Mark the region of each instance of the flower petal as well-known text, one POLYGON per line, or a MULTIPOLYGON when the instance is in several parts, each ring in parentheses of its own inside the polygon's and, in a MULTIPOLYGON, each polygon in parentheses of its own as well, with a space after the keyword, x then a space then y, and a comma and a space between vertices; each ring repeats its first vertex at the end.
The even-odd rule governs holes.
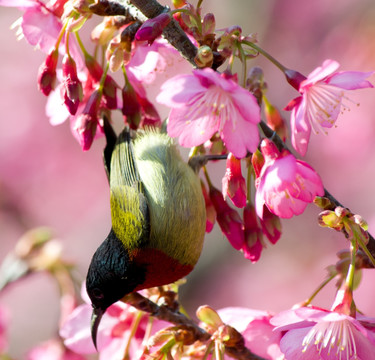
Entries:
POLYGON ((197 119, 187 120, 190 113, 190 107, 184 107, 182 108, 175 108, 171 110, 167 127, 168 135, 172 137, 179 137, 179 143, 185 147, 191 147, 200 145, 211 138, 211 137, 218 129, 218 124, 214 122, 209 115, 204 116, 197 119))
POLYGON ((300 92, 303 92, 303 89, 317 82, 322 80, 331 74, 339 68, 339 63, 333 60, 329 59, 328 59, 323 62, 322 66, 319 67, 314 70, 309 74, 307 79, 302 82, 300 86, 300 92))
MULTIPOLYGON (((259 142, 259 134, 257 126, 253 124, 255 123, 245 121, 240 115, 234 129, 230 121, 226 121, 222 131, 221 136, 228 150, 233 153, 236 158, 242 158, 246 156, 248 151, 251 152, 255 152, 258 146, 259 142)), ((233 117, 236 115, 233 111, 233 117)))
POLYGON ((186 106, 193 97, 197 96, 197 94, 204 93, 207 89, 202 86, 198 78, 192 75, 178 75, 168 80, 161 86, 161 91, 157 97, 156 101, 162 104, 173 108, 177 108, 186 106))
POLYGON ((332 75, 327 81, 330 85, 333 85, 343 89, 350 90, 365 88, 371 88, 375 87, 368 81, 366 79, 375 73, 373 72, 367 72, 347 71, 339 72, 332 75))

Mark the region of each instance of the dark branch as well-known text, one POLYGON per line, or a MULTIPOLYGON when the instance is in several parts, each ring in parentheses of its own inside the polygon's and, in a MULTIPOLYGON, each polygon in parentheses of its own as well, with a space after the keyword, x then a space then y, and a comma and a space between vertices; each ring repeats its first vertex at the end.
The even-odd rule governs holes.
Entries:
MULTIPOLYGON (((166 306, 162 305, 160 306, 149 300, 138 293, 131 293, 123 298, 122 301, 138 309, 138 310, 146 312, 160 320, 166 321, 179 326, 183 325, 185 327, 189 328, 197 342, 198 341, 205 342, 211 339, 211 335, 203 329, 198 326, 195 322, 178 312, 173 311, 166 306)), ((242 345, 233 347, 226 346, 225 349, 227 355, 239 360, 264 360, 264 358, 257 356, 244 346, 244 342, 243 340, 242 345)))

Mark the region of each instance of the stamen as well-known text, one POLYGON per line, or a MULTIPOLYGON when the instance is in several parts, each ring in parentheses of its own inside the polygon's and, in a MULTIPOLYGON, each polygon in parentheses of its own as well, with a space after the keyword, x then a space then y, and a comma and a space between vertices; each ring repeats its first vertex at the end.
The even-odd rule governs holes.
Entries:
POLYGON ((321 354, 324 349, 327 349, 327 354, 330 355, 332 349, 335 353, 335 354, 338 359, 357 359, 357 355, 353 326, 348 320, 340 320, 342 321, 330 322, 320 322, 313 326, 303 339, 302 344, 302 352, 306 352, 310 346, 315 346, 318 353, 321 354))

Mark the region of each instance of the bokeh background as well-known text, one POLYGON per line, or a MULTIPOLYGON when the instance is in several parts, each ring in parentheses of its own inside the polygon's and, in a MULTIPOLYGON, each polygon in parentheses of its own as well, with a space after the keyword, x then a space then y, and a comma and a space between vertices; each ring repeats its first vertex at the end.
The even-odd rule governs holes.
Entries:
MULTIPOLYGON (((17 9, 1 8, 0 15, 0 117, 0 262, 14 246, 18 238, 28 229, 42 225, 50 226, 64 245, 64 257, 76 263, 80 277, 84 278, 92 253, 106 236, 110 227, 110 216, 108 186, 102 164, 103 139, 97 140, 89 152, 82 152, 76 140, 72 137, 68 123, 55 127, 50 125, 45 114, 46 99, 37 89, 36 80, 37 70, 45 55, 34 49, 24 40, 18 41, 10 26, 21 14, 17 9)), ((277 312, 286 309, 308 297, 325 276, 325 267, 336 262, 336 251, 349 247, 347 242, 339 233, 318 227, 316 219, 319 210, 311 204, 303 215, 283 222, 283 236, 275 246, 268 246, 257 264, 252 264, 232 248, 217 228, 207 236, 201 259, 185 285, 181 289, 181 301, 192 316, 198 305, 208 304, 217 309, 229 306, 241 306, 277 312)), ((263 1, 239 0, 204 0, 204 10, 215 13, 218 29, 235 24, 241 25, 244 34, 257 32, 260 45, 285 65, 306 75, 326 59, 331 58, 340 62, 343 70, 371 71, 375 69, 375 4, 373 0, 304 0, 263 1)), ((336 127, 326 135, 313 135, 306 160, 319 172, 327 189, 355 213, 359 213, 369 222, 370 232, 375 233, 374 181, 375 173, 375 125, 374 90, 349 91, 345 104, 352 108, 340 116, 336 127)), ((55 282, 46 274, 37 274, 15 284, 0 294, 0 305, 7 308, 11 316, 9 331, 10 355, 21 359, 30 347, 55 335, 59 316, 58 291, 55 282)), ((251 64, 263 67, 269 89, 268 96, 272 103, 282 109, 297 94, 285 81, 282 74, 271 64, 260 57, 251 64)), ((375 272, 367 269, 355 297, 357 305, 366 315, 374 316, 375 272)), ((317 298, 314 304, 329 308, 334 298, 334 286, 329 286, 317 298)), ((218 188, 224 172, 223 164, 211 164, 211 173, 218 188)), ((289 119, 289 113, 283 112, 285 119, 289 119)))

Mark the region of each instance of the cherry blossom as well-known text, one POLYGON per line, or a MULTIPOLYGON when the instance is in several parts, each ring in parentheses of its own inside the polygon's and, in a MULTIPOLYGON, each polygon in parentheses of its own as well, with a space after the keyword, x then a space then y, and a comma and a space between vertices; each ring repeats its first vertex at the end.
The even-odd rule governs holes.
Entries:
POLYGON ((315 308, 304 307, 282 312, 271 319, 271 324, 277 326, 275 330, 281 333, 286 332, 283 336, 280 342, 280 348, 287 360, 308 360, 312 359, 331 360, 337 359, 344 360, 358 359, 365 360, 372 360, 375 352, 375 334, 373 330, 375 319, 369 318, 359 315, 355 318, 338 312, 315 308))
POLYGON ((340 113, 349 107, 345 102, 349 100, 345 95, 345 90, 352 90, 373 87, 371 83, 366 80, 373 72, 362 72, 350 71, 336 72, 339 66, 338 62, 331 60, 325 60, 322 65, 309 74, 303 81, 299 82, 299 91, 301 96, 294 99, 287 105, 286 110, 292 110, 291 121, 292 145, 303 157, 307 150, 311 129, 316 133, 321 132, 326 133, 325 129, 333 127, 340 113))
POLYGON ((263 206, 266 205, 272 213, 282 218, 289 218, 293 216, 302 214, 308 203, 312 202, 317 195, 322 196, 324 192, 323 184, 319 176, 310 165, 303 161, 297 159, 291 154, 285 150, 280 153, 274 144, 269 139, 264 139, 261 144, 261 148, 265 161, 260 174, 256 181, 257 188, 256 195, 256 210, 259 217, 263 219, 263 206))
POLYGON ((171 108, 167 130, 170 137, 179 137, 180 144, 185 147, 191 147, 200 145, 211 138, 218 131, 227 148, 237 158, 244 158, 248 151, 255 152, 259 142, 259 133, 256 125, 260 122, 260 111, 255 97, 249 92, 240 86, 232 79, 209 68, 200 70, 193 70, 193 74, 185 75, 179 75, 167 81, 162 85, 160 93, 157 98, 158 102, 171 108))

